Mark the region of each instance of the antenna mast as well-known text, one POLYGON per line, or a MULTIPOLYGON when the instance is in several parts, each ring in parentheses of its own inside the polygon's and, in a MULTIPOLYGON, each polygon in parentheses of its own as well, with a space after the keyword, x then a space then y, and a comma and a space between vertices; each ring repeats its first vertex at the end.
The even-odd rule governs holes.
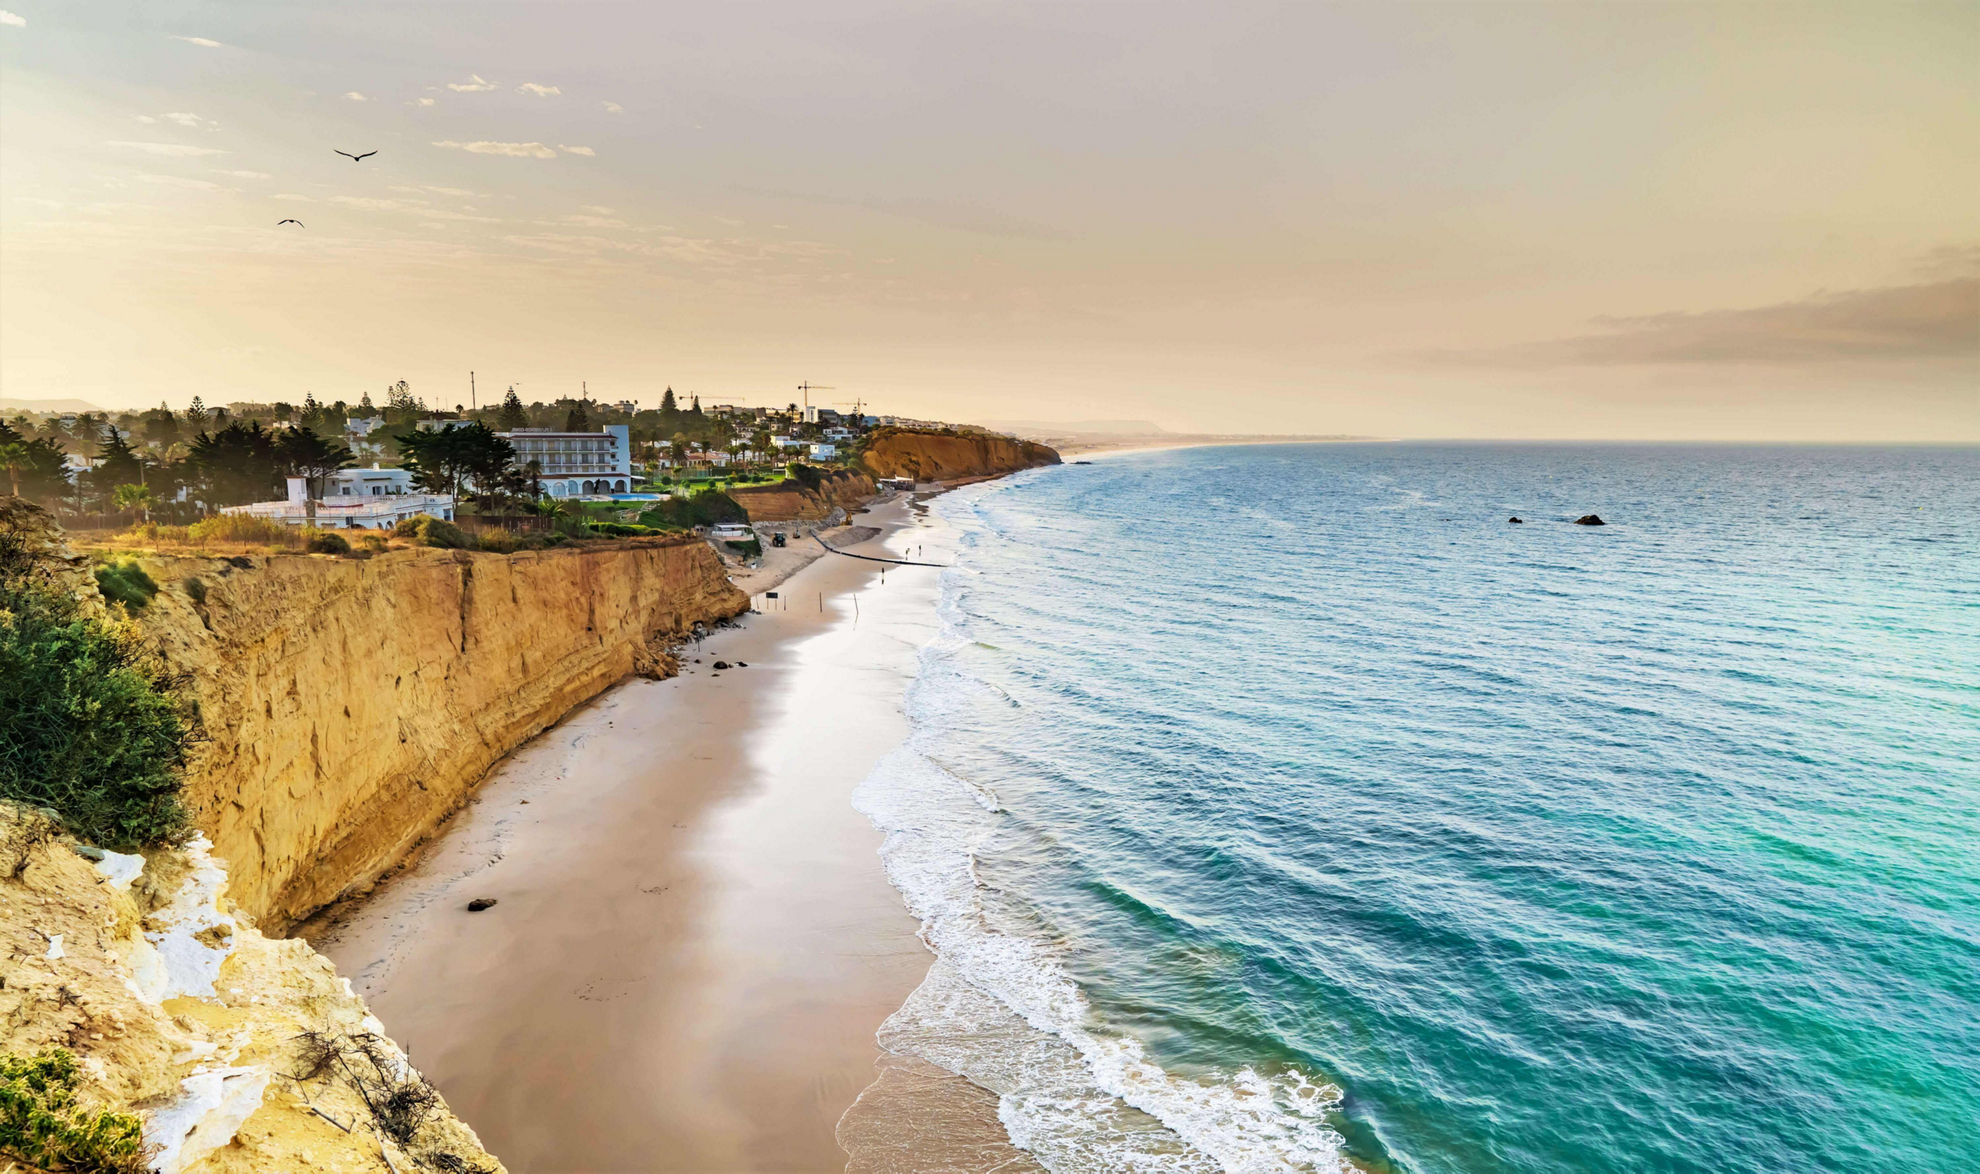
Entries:
POLYGON ((478 410, 478 405, 476 401, 475 382, 475 374, 472 370, 470 373, 470 405, 471 411, 478 410))

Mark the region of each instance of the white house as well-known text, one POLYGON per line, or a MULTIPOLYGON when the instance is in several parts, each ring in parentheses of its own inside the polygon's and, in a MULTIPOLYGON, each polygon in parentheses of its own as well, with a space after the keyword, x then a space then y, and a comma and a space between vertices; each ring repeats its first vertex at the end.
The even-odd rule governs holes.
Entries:
POLYGON ((624 493, 631 489, 633 475, 628 424, 614 424, 593 432, 567 432, 527 428, 499 434, 515 448, 518 467, 537 460, 544 492, 553 497, 624 493))
POLYGON ((415 493, 410 472, 399 468, 386 469, 375 463, 371 468, 346 469, 326 477, 323 492, 325 499, 359 496, 398 496, 415 493))
POLYGON ((830 460, 836 456, 836 446, 830 443, 814 443, 809 446, 810 457, 817 460, 830 460))
MULTIPOLYGON (((316 525, 330 529, 389 529, 405 519, 425 515, 453 521, 456 501, 453 495, 406 492, 346 494, 336 491, 343 486, 331 478, 326 486, 326 496, 316 503, 316 525)), ((309 511, 305 478, 289 477, 287 500, 223 507, 221 512, 267 518, 294 526, 307 525, 309 511)), ((399 470, 358 470, 345 473, 403 472, 399 470)))
POLYGON ((773 446, 782 449, 804 448, 807 442, 802 439, 785 435, 774 435, 770 438, 773 446))

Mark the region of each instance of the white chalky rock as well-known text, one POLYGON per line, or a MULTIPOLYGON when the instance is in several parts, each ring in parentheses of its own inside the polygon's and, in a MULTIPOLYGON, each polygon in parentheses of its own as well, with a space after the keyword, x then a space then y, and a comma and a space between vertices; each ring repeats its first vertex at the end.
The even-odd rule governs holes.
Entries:
POLYGON ((212 1151, 231 1142, 242 1124, 259 1108, 272 1074, 267 1065, 205 1069, 181 1080, 182 1094, 173 1104, 151 1113, 143 1132, 145 1143, 159 1147, 150 1167, 157 1174, 178 1174, 212 1151))
POLYGON ((140 855, 105 851, 101 860, 95 861, 95 867, 117 891, 128 891, 131 885, 142 873, 145 866, 145 859, 140 855))

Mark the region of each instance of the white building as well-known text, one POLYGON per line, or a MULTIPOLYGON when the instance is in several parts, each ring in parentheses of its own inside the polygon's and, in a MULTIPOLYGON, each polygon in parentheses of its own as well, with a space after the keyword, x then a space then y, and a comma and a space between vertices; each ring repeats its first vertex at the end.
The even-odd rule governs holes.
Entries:
POLYGON ((562 497, 630 492, 633 476, 628 425, 615 424, 594 432, 562 432, 545 429, 522 429, 499 434, 515 448, 518 467, 537 460, 545 494, 562 497))
MULTIPOLYGON (((337 491, 335 477, 326 486, 326 496, 316 503, 316 525, 328 529, 389 529, 409 518, 426 515, 453 521, 456 501, 451 494, 427 494, 415 492, 346 494, 337 491)), ((221 512, 267 518, 293 526, 307 525, 309 512, 305 478, 298 477, 288 478, 288 500, 223 507, 221 512)), ((369 473, 381 470, 361 470, 349 472, 369 473)), ((397 474, 401 470, 382 470, 397 474)))
POLYGON ((398 496, 415 493, 410 472, 400 468, 386 469, 375 463, 370 469, 346 469, 326 477, 323 492, 325 499, 359 496, 398 496))
POLYGON ((774 435, 770 438, 773 446, 782 449, 804 448, 807 442, 800 438, 783 435, 774 435))
POLYGON ((817 460, 830 460, 836 456, 836 446, 829 443, 812 443, 809 448, 810 456, 817 460))

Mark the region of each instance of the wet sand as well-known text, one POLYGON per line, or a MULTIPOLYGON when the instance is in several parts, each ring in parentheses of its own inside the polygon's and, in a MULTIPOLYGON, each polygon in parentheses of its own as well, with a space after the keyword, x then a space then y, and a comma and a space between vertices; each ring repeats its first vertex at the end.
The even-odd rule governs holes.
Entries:
MULTIPOLYGON (((937 570, 876 564, 829 556, 798 571, 737 630, 719 631, 686 657, 679 679, 629 682, 608 692, 505 760, 411 869, 304 931, 346 974, 459 1115, 516 1174, 556 1171, 825 1171, 845 1168, 833 1127, 876 1076, 875 1030, 923 977, 931 960, 875 856, 880 836, 849 804, 852 789, 907 732, 900 702, 919 647, 936 633, 937 570), (496 907, 469 914, 474 897, 496 897, 496 907), (717 675, 716 659, 749 663, 717 675)), ((872 555, 914 546, 917 523, 902 501, 860 516, 883 533, 853 549, 872 555)))

